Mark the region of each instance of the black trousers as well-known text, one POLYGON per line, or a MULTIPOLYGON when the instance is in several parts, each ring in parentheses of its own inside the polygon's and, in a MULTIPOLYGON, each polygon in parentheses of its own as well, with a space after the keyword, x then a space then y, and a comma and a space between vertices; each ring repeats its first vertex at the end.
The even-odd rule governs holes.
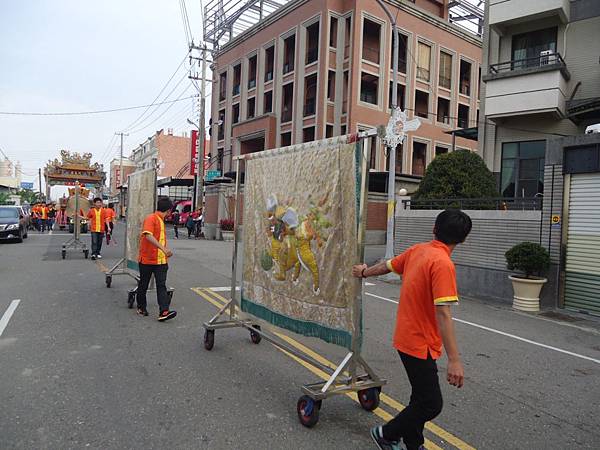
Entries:
POLYGON ((91 232, 91 251, 92 255, 99 255, 101 251, 104 233, 98 232, 91 232))
POLYGON ((402 439, 408 450, 417 450, 424 442, 423 431, 425 423, 433 419, 441 413, 443 404, 439 381, 436 361, 429 355, 426 360, 417 358, 398 351, 407 374, 412 390, 409 405, 383 427, 383 435, 386 440, 397 441, 402 439))
POLYGON ((174 224, 174 229, 175 237, 178 238, 178 225, 176 224, 174 224))
POLYGON ((147 300, 146 295, 151 277, 154 273, 157 295, 157 300, 160 312, 169 311, 170 301, 167 291, 166 283, 168 267, 168 264, 164 264, 152 265, 139 263, 140 276, 136 296, 137 307, 141 309, 146 309, 147 305, 147 300))

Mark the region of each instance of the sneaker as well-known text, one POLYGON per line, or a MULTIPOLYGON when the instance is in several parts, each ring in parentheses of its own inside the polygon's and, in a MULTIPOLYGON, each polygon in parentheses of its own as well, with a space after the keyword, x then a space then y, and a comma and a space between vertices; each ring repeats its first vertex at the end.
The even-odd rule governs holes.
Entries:
POLYGON ((166 321, 175 317, 176 317, 177 313, 176 311, 171 311, 168 310, 164 311, 159 314, 158 321, 166 321))
POLYGON ((137 314, 143 316, 148 316, 148 313, 146 309, 138 308, 137 309, 137 314))
POLYGON ((91 259, 92 260, 96 260, 96 255, 92 254, 91 259))
POLYGON ((102 259, 102 257, 99 253, 98 255, 96 255, 97 260, 98 259, 102 259))
POLYGON ((382 426, 373 427, 370 431, 370 434, 372 438, 377 445, 380 450, 403 450, 403 447, 397 442, 387 440, 383 438, 382 426))

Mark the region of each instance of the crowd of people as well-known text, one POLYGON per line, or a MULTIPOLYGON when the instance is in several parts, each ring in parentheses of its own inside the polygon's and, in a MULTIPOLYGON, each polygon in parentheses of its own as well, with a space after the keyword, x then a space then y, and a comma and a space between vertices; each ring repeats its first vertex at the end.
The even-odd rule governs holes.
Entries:
POLYGON ((41 202, 33 205, 31 209, 31 218, 30 227, 41 233, 48 231, 53 231, 57 213, 56 204, 54 203, 49 203, 41 202))

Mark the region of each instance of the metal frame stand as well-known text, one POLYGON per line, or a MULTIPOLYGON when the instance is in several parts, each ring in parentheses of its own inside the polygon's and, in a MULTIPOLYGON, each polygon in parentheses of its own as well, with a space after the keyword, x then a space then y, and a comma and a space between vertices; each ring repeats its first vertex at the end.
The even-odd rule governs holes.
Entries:
MULTIPOLYGON (((238 216, 240 197, 240 160, 246 160, 245 155, 236 158, 236 201, 234 211, 234 220, 235 228, 232 261, 232 270, 231 299, 208 322, 202 323, 205 329, 204 340, 205 349, 212 350, 214 343, 214 333, 216 329, 235 328, 243 328, 248 329, 252 343, 259 344, 263 338, 272 344, 330 375, 327 380, 303 385, 301 389, 304 395, 299 398, 297 405, 298 418, 303 426, 312 427, 318 422, 322 401, 332 396, 356 391, 360 405, 366 410, 371 411, 378 407, 381 388, 387 381, 379 377, 360 355, 360 345, 361 331, 352 335, 351 350, 345 356, 338 366, 334 368, 325 365, 300 351, 272 333, 262 330, 259 324, 240 311, 236 288, 237 280, 238 232, 238 216)), ((368 178, 367 163, 370 159, 370 141, 364 138, 378 134, 376 130, 370 130, 361 134, 349 136, 347 142, 361 140, 363 145, 361 164, 361 182, 358 239, 357 248, 360 261, 364 259, 364 240, 366 221, 368 178)), ((353 318, 356 331, 360 329, 362 294, 362 281, 356 278, 356 283, 360 285, 354 305, 353 318)))
POLYGON ((80 209, 79 206, 80 186, 79 182, 75 182, 75 201, 74 228, 73 232, 74 236, 62 244, 61 255, 62 259, 66 259, 67 249, 82 249, 85 259, 88 259, 89 255, 89 250, 84 242, 82 242, 80 238, 81 230, 81 219, 79 213, 80 209))

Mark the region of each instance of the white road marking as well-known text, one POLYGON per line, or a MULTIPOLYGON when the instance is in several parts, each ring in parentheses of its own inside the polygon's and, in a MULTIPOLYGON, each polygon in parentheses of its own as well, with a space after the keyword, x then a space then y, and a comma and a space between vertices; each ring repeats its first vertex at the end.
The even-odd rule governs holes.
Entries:
MULTIPOLYGON (((599 364, 600 364, 600 360, 594 358, 569 351, 531 340, 495 329, 471 322, 456 318, 453 318, 454 321, 481 329, 490 332, 494 333, 517 340, 554 351, 572 356, 599 364)), ((376 295, 371 293, 365 292, 366 295, 391 303, 398 304, 398 301, 376 295)))
POLYGON ((16 299, 11 302, 11 303, 5 312, 0 320, 0 337, 1 337, 9 321, 20 302, 20 299, 16 299))
MULTIPOLYGON (((231 290, 231 287, 230 287, 224 286, 226 287, 212 287, 206 288, 216 292, 227 292, 231 290)), ((239 291, 240 287, 236 287, 236 291, 239 291)))
POLYGON ((375 283, 365 282, 365 286, 375 286, 375 283))

